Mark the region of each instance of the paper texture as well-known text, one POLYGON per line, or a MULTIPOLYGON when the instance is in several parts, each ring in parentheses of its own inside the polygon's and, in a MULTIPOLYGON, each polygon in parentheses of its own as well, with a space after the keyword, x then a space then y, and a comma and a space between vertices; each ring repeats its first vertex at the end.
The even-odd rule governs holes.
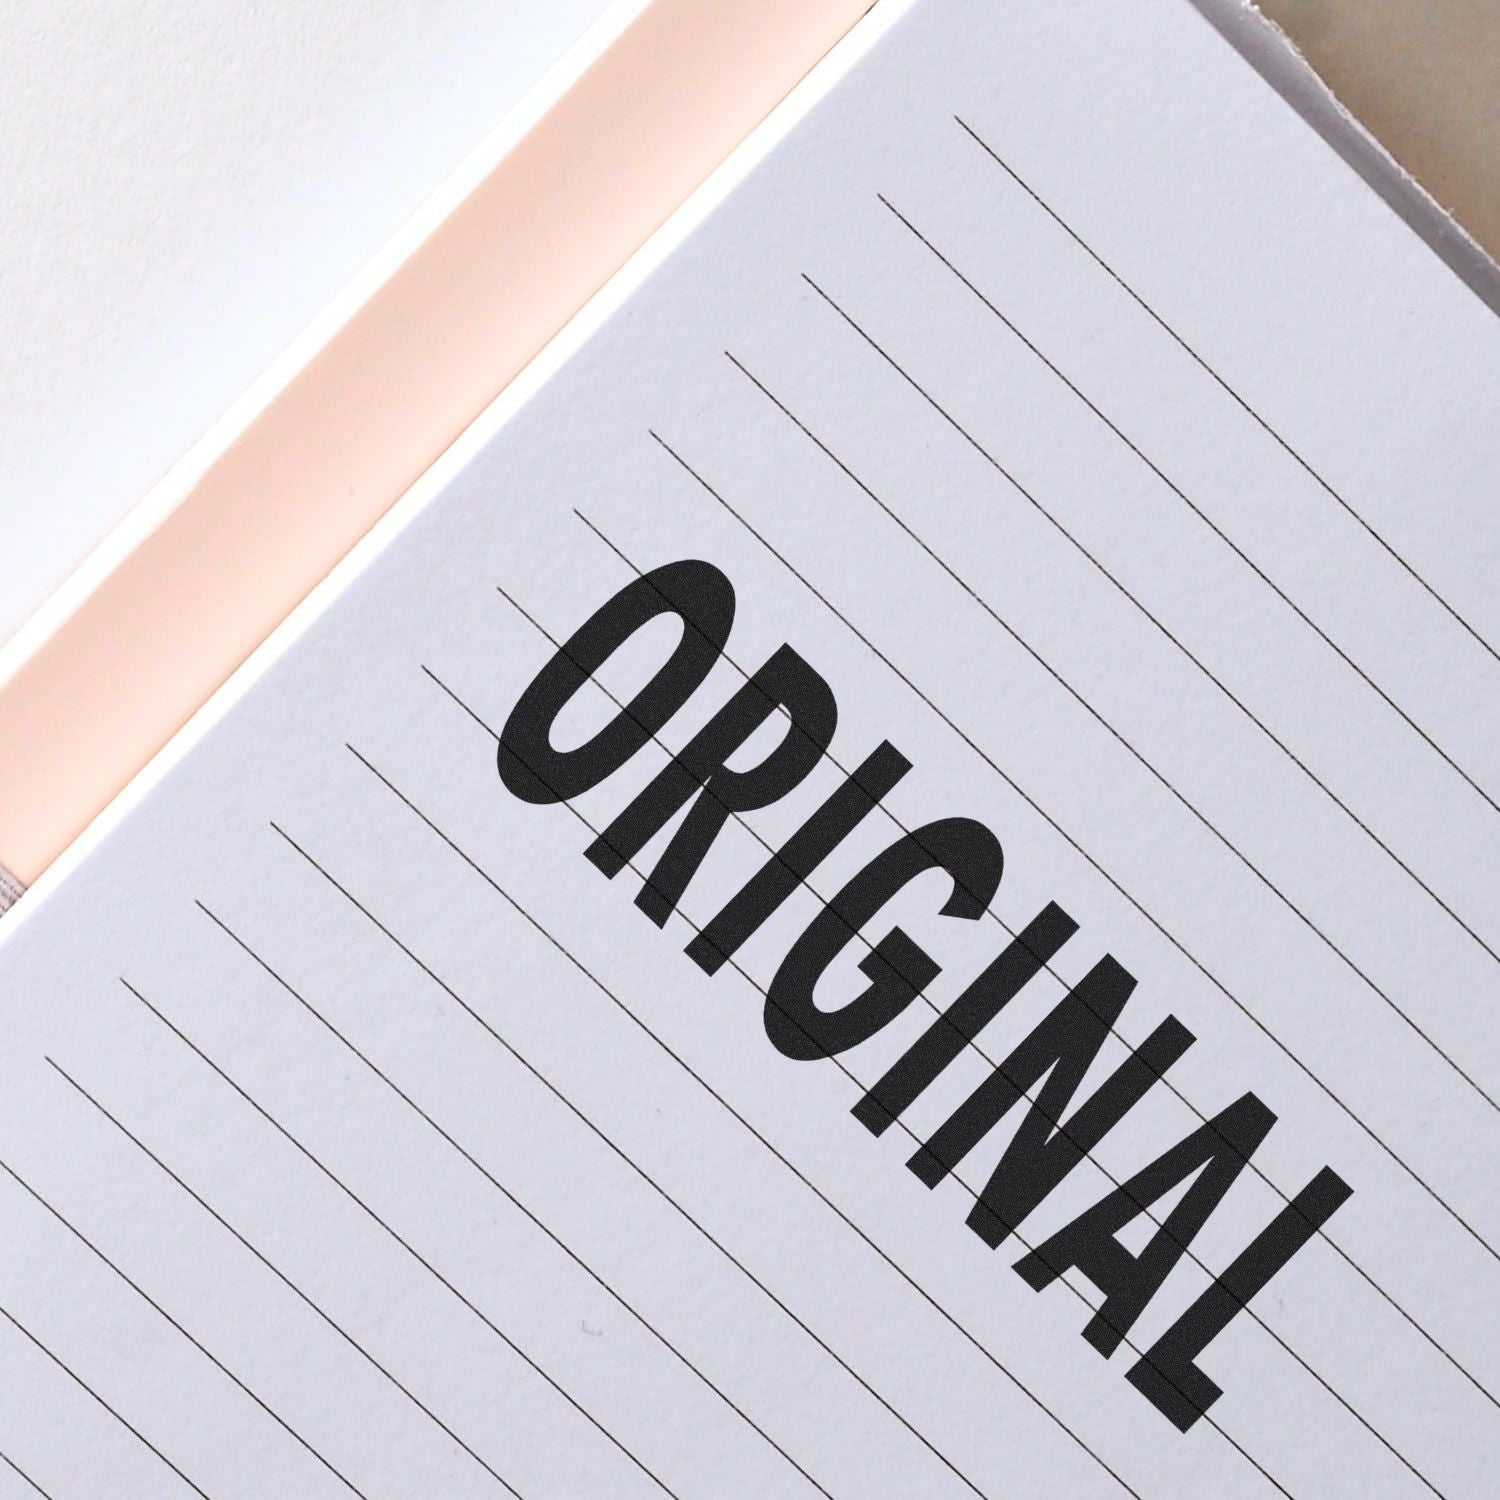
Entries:
POLYGON ((37 1489, 60 1496, 1053 1496, 1480 1496, 1500 1463, 1499 1178, 1497 602, 1500 349, 1490 316, 1184 0, 1039 8, 932 0, 883 7, 265 651, 80 863, 46 878, 9 919, 0 964, 9 1017, 0 1124, 0 1453, 37 1489))

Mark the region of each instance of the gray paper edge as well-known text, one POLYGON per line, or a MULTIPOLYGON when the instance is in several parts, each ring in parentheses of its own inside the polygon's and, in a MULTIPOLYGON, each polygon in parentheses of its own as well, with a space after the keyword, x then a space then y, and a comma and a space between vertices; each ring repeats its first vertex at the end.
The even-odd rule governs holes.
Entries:
POLYGON ((1199 13, 1265 79, 1491 311, 1500 316, 1500 265, 1445 211, 1336 98, 1282 30, 1257 10, 1252 0, 1190 0, 1199 13))
MULTIPOLYGON (((1256 8, 1253 0, 1189 0, 1195 9, 1281 96, 1439 258, 1495 315, 1500 316, 1500 266, 1344 107, 1283 31, 1256 8)), ((12 907, 27 888, 0 863, 0 917, 12 907)))

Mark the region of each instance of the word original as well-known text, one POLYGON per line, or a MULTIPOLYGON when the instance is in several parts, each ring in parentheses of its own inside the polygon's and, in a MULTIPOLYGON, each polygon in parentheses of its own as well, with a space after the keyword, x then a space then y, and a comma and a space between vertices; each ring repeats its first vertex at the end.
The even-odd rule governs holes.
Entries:
MULTIPOLYGON (((622 767, 690 700, 723 653, 735 614, 735 590, 723 572, 703 560, 681 560, 640 575, 603 604, 548 661, 519 698, 499 739, 498 770, 507 791, 528 804, 549 805, 576 799, 622 767), (562 751, 552 744, 553 725, 575 695, 637 631, 664 614, 679 617, 683 634, 668 658, 625 707, 585 743, 562 751)), ((999 1247, 1136 1105, 1196 1039, 1171 1015, 1076 1109, 1074 1097, 1136 985, 1133 975, 1107 954, 1067 993, 912 1156, 908 1168, 930 1189, 945 1180, 1013 1108, 1029 1105, 966 1222, 988 1246, 999 1247)), ((685 810, 634 902, 658 927, 666 924, 729 818, 771 806, 801 783, 829 748, 838 714, 831 686, 790 645, 781 645, 585 850, 587 860, 612 879, 685 810), (785 716, 786 732, 757 764, 730 769, 735 754, 775 715, 785 716)), ((840 1009, 822 1011, 813 1001, 819 980, 900 891, 925 872, 941 869, 953 883, 941 916, 973 921, 985 914, 1002 878, 1003 852, 996 834, 975 819, 958 816, 931 821, 893 841, 847 881, 793 942, 766 991, 763 1027, 773 1048, 795 1062, 828 1059, 858 1046, 895 1021, 938 975, 940 966, 898 925, 883 934, 858 965, 868 985, 840 1009)), ((1037 1292, 1076 1269, 1104 1296, 1082 1337, 1106 1358, 1117 1349, 1272 1128, 1277 1116, 1253 1093, 1244 1093, 1030 1251, 1013 1268, 1037 1292), (1139 1254, 1119 1237, 1151 1204, 1189 1183, 1139 1254)), ((1197 1362, 1214 1339, 1351 1195, 1350 1186, 1325 1166, 1282 1208, 1127 1372, 1127 1381, 1184 1433, 1223 1393, 1197 1362)), ((913 768, 898 749, 883 740, 693 937, 684 952, 708 975, 717 973, 913 768)), ((1078 925, 1057 903, 1048 903, 854 1105, 855 1118, 877 1137, 895 1123, 1075 933, 1078 925)))

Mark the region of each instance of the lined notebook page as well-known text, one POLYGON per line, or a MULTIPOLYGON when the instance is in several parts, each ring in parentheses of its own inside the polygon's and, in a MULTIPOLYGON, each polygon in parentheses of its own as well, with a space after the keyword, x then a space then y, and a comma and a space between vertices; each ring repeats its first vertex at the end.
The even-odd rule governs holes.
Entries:
POLYGON ((0 1497, 441 1497, 1484 1496, 1500 1464, 1500 1100, 1499 657, 1500 336, 1490 315, 1181 0, 1037 7, 887 2, 515 394, 491 411, 208 713, 72 867, 8 916, 0 966, 9 1023, 0 1104, 0 1497))

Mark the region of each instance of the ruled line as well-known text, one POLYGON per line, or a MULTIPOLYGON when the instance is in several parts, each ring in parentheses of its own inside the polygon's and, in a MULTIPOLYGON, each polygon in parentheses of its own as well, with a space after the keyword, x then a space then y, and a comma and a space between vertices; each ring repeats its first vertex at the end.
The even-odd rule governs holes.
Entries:
POLYGON ((133 1279, 55 1206, 4 1160, 0 1158, 0 1169, 157 1314, 293 1439, 348 1491, 362 1500, 369 1500, 331 1461, 274 1409, 133 1279))
POLYGON ((15 1328, 34 1346, 170 1471, 185 1485, 204 1500, 212 1500, 211 1496, 190 1478, 149 1439, 10 1312, 5 1306, 0 1306, 0 1315, 15 1328))
POLYGON ((654 431, 650 436, 721 506, 773 556, 943 722, 1170 943, 1263 1034, 1476 1241, 1499 1263, 1500 1253, 1414 1170, 1177 938, 1034 799, 1020 787, 999 764, 799 571, 716 490, 654 431))
MULTIPOLYGON (((424 1270, 499 1339, 501 1343, 585 1419, 658 1488, 674 1500, 682 1500, 651 1469, 514 1340, 338 1176, 326 1164, 255 1101, 162 1015, 140 992, 126 982, 125 987, 243 1099, 253 1107, 334 1186, 371 1219, 424 1270)), ((211 910, 200 902, 194 903, 251 957, 257 957, 211 910)))
MULTIPOLYGON (((752 1135, 803 1182, 883 1258, 887 1258, 884 1251, 855 1226, 817 1189, 744 1117, 736 1111, 659 1036, 643 1022, 548 930, 529 913, 519 906, 504 888, 401 791, 351 746, 351 752, 404 803, 444 842, 515 908, 627 1016, 670 1057, 682 1067, 752 1135)), ((1255 1468, 1282 1494, 1288 1493, 1254 1456, 1250 1453, 1209 1414, 1201 1412, 1202 1419, 1225 1439, 1235 1451, 1255 1468)), ((1059 1280, 1088 1310, 1108 1323, 1109 1319, 1083 1292, 1064 1277, 1059 1280)), ((769 1004, 773 1004, 766 990, 732 957, 726 960, 769 1004)), ((829 1059, 863 1094, 868 1090, 838 1057, 829 1059)), ((979 1194, 955 1168, 948 1176, 977 1202, 979 1194)), ((596 838, 602 835, 579 811, 563 799, 558 799, 596 838)), ((905 1121, 899 1119, 892 1122, 918 1146, 924 1143, 905 1121)), ((1144 1359, 1144 1352, 1135 1344, 1124 1330, 1115 1329, 1125 1346, 1144 1359)), ((1012 1235, 1023 1248, 1030 1251, 1035 1247, 1017 1230, 1012 1230, 1012 1235)), ((697 934, 701 935, 701 929, 679 910, 675 913, 697 934)), ((784 1018, 806 1034, 797 1019, 778 1006, 784 1018)), ((625 865, 644 880, 646 874, 632 861, 627 860, 625 865)), ((478 723, 484 724, 471 709, 456 700, 478 723)), ((532 775, 546 782, 534 768, 528 767, 532 775)), ((494 732, 483 725, 492 736, 494 732)), ((1165 1372, 1159 1372, 1169 1381, 1165 1372)), ((1033 1395, 1027 1388, 1026 1394, 1033 1395)), ((1051 1415, 1050 1409, 1043 1407, 1051 1415)))
MULTIPOLYGON (((1435 1494, 1439 1492, 1372 1421, 1367 1418, 1247 1302, 1235 1299, 1242 1310, 1351 1416, 1435 1494)), ((1049 1111, 1026 1089, 1019 1094, 1059 1135, 1082 1150, 1082 1159, 1089 1161, 1114 1187, 1126 1192, 1127 1199, 1212 1281, 1214 1274, 1188 1243, 1178 1238, 1149 1205, 1128 1191, 1125 1184, 1073 1136, 1071 1127, 1049 1111)), ((612 702, 619 711, 634 722, 669 758, 675 758, 668 745, 595 675, 569 653, 565 644, 557 639, 502 587, 497 590, 522 617, 612 702)), ((975 1038, 964 1033, 923 990, 916 995, 939 1020, 958 1034, 966 1050, 972 1051, 994 1071, 1000 1066, 975 1038)), ((795 872, 798 884, 809 891, 824 910, 831 912, 847 932, 873 954, 875 948, 869 938, 836 910, 808 877, 795 872)), ((498 744, 498 737, 490 723, 426 665, 422 669, 443 692, 498 744)), ((779 863, 786 864, 779 853, 738 810, 723 807, 726 815, 741 826, 779 863)), ((727 962, 768 999, 765 991, 730 957, 727 962)), ((955 1170, 953 1174, 978 1202, 979 1196, 955 1170)), ((626 867, 645 878, 644 874, 633 861, 626 860, 626 867)), ((682 910, 677 912, 689 926, 702 931, 682 910)), ((573 806, 566 805, 592 831, 592 826, 573 806)), ((527 768, 545 785, 545 779, 533 768, 527 768)), ((702 789, 705 795, 714 796, 710 785, 702 789)), ((1135 1050, 1125 1043, 1128 1055, 1136 1056, 1135 1050)), ((794 1017, 786 1017, 794 1025, 803 1030, 794 1017)), ((921 1143, 909 1128, 904 1133, 921 1143)), ((1240 1156, 1246 1166, 1250 1159, 1240 1156)))
MULTIPOLYGON (((1494 1108, 1500 1108, 1493 1098, 1423 1027, 1166 776, 1055 667, 964 577, 842 458, 731 352, 725 356, 740 373, 914 544, 1164 788, 1289 911, 1464 1082, 1494 1108)), ((1500 959, 1461 919, 1459 923, 1492 958, 1500 959)))
MULTIPOLYGON (((1090 1448, 1047 1407, 1011 1372, 992 1355, 982 1343, 939 1305, 924 1288, 900 1268, 865 1232, 861 1230, 818 1189, 743 1116, 656 1033, 558 939, 499 884, 497 880, 466 852, 405 794, 351 746, 351 753, 455 853, 523 917, 629 1019, 696 1082, 750 1134, 758 1141, 843 1222, 916 1288, 962 1331, 1014 1384, 1072 1437, 1102 1466, 1107 1467, 1101 1457, 1090 1448)), ((1205 1412, 1201 1419, 1215 1431, 1247 1462, 1254 1468, 1277 1490, 1290 1498, 1289 1493, 1269 1472, 1259 1460, 1250 1453, 1211 1415, 1205 1412)), ((1067 1288, 1094 1315, 1107 1318, 1100 1309, 1094 1306, 1080 1289, 1063 1277, 1058 1283, 1067 1288)), ((726 960, 770 1004, 770 998, 765 989, 733 959, 726 960)), ((829 1059, 863 1094, 866 1088, 838 1057, 829 1059)), ((950 1174, 953 1180, 977 1201, 979 1195, 957 1170, 950 1174)), ((1127 1332, 1116 1329, 1123 1343, 1141 1358, 1145 1357, 1144 1353, 1130 1338, 1127 1332)), ((570 812, 598 837, 598 830, 570 803, 563 802, 570 812)), ((918 1145, 923 1144, 907 1123, 899 1119, 893 1122, 918 1145)), ((1019 1231, 1012 1230, 1014 1238, 1028 1251, 1034 1248, 1019 1231)), ((697 932, 701 931, 679 910, 676 914, 697 932)), ((632 863, 627 861, 627 866, 641 876, 641 871, 632 863)), ((783 1015, 794 1025, 800 1024, 783 1010, 783 1015)), ((1111 1475, 1124 1485, 1123 1479, 1110 1468, 1111 1475)), ((444 983, 422 965, 438 984, 444 983)), ((481 1019, 480 1024, 490 1029, 481 1019)), ((1159 1371, 1170 1382, 1170 1377, 1159 1371)), ((533 768, 532 775, 539 775, 533 768)))
MULTIPOLYGON (((1500 814, 1500 804, 1388 693, 1160 467, 968 277, 949 260, 880 194, 879 201, 925 245, 931 252, 1005 327, 1129 449, 1239 560, 1359 678, 1494 811, 1500 814)), ((818 290, 811 278, 803 277, 818 290)))
MULTIPOLYGON (((311 866, 506 1052, 562 1104, 871 1397, 970 1490, 984 1500, 991 1498, 958 1468, 914 1425, 701 1223, 470 1004, 330 872, 294 845, 311 866)), ((526 910, 497 883, 351 744, 349 753, 403 803, 529 923, 641 1028, 654 1036, 621 1002, 526 910)), ((688 1066, 656 1039, 682 1067, 688 1066)))
POLYGON ((1164 331, 1196 363, 1406 572, 1439 606, 1499 664, 1500 652, 1431 584, 1298 450, 1171 325, 1109 262, 984 139, 957 114, 953 121, 1164 331))
MULTIPOLYGON (((1500 1400, 1429 1331, 1361 1266, 1352 1257, 1331 1235, 1324 1226, 1315 1226, 1315 1234, 1480 1394, 1500 1411, 1500 1400)), ((1246 1158, 1216 1130, 1221 1146, 1230 1153, 1241 1157, 1247 1167, 1288 1207, 1296 1207, 1294 1199, 1281 1189, 1252 1158, 1246 1158)), ((631 558, 592 521, 575 508, 574 514, 617 557, 639 578, 647 576, 638 564, 631 558)), ((1212 1127, 1212 1120, 1165 1075, 1157 1075, 1163 1087, 1183 1104, 1202 1124, 1212 1127)), ((882 801, 875 808, 905 836, 914 836, 914 830, 882 801)), ((1014 940, 1020 941, 1020 934, 991 906, 984 913, 1014 940)), ((727 652, 722 651, 723 660, 747 683, 752 681, 751 674, 727 652)), ((498 590, 506 600, 544 635, 553 639, 510 595, 498 590)), ((1069 982, 1046 960, 1040 967, 1064 989, 1071 989, 1069 982)), ((823 750, 821 756, 847 777, 852 773, 831 751, 823 750)), ((1112 1025, 1109 1030, 1133 1057, 1138 1050, 1112 1025)), ((772 847, 736 812, 732 814, 767 850, 772 847)), ((806 738, 806 734, 783 710, 781 714, 796 732, 806 738)), ((686 621, 687 628, 697 630, 695 622, 686 621)), ((609 693, 602 683, 597 683, 604 692, 609 693)))
MULTIPOLYGON (((424 1110, 235 930, 201 901, 194 904, 300 1006, 534 1226, 584 1272, 817 1491, 829 1500, 833 1497, 777 1443, 612 1286, 464 1147, 424 1110)), ((320 1172, 383 1227, 388 1227, 299 1139, 178 1026, 139 991, 127 984, 126 989, 171 1033, 320 1172)), ((428 1271, 492 1329, 489 1320, 418 1255, 428 1271)), ((590 1416, 595 1425, 650 1478, 650 1471, 612 1434, 590 1416)), ((305 850, 273 822, 272 829, 312 863, 305 850)), ((388 1229, 411 1254, 417 1254, 388 1229)))
POLYGON ((0 1462, 13 1472, 36 1494, 42 1497, 42 1500, 53 1500, 52 1496, 33 1478, 2 1450, 0 1450, 0 1462))
MULTIPOLYGON (((1458 926, 1494 961, 1500 964, 1500 953, 1433 887, 1362 818, 1196 654, 1070 530, 1003 463, 966 428, 840 304, 809 278, 804 277, 810 287, 950 426, 1159 633, 1268 740, 1458 926)), ((726 357, 799 427, 807 428, 727 350, 726 357)))
MULTIPOLYGON (((1500 964, 1500 953, 1385 842, 1213 672, 1108 569, 982 444, 831 296, 808 277, 803 277, 818 295, 1014 488, 1232 703, 1447 914, 1492 960, 1500 964)), ((1014 335, 1110 426, 1109 420, 1047 359, 921 231, 882 195, 876 195, 886 208, 946 267, 1012 331, 1014 335)), ((1138 455, 1171 487, 1172 483, 1142 454, 1138 455)), ((1114 429, 1128 446, 1130 440, 1114 429)))
POLYGON ((231 1224, 97 1099, 75 1080, 53 1059, 49 1057, 45 1060, 78 1094, 225 1230, 323 1322, 359 1355, 479 1467, 516 1500, 524 1500, 523 1496, 356 1340, 309 1296, 231 1224))

